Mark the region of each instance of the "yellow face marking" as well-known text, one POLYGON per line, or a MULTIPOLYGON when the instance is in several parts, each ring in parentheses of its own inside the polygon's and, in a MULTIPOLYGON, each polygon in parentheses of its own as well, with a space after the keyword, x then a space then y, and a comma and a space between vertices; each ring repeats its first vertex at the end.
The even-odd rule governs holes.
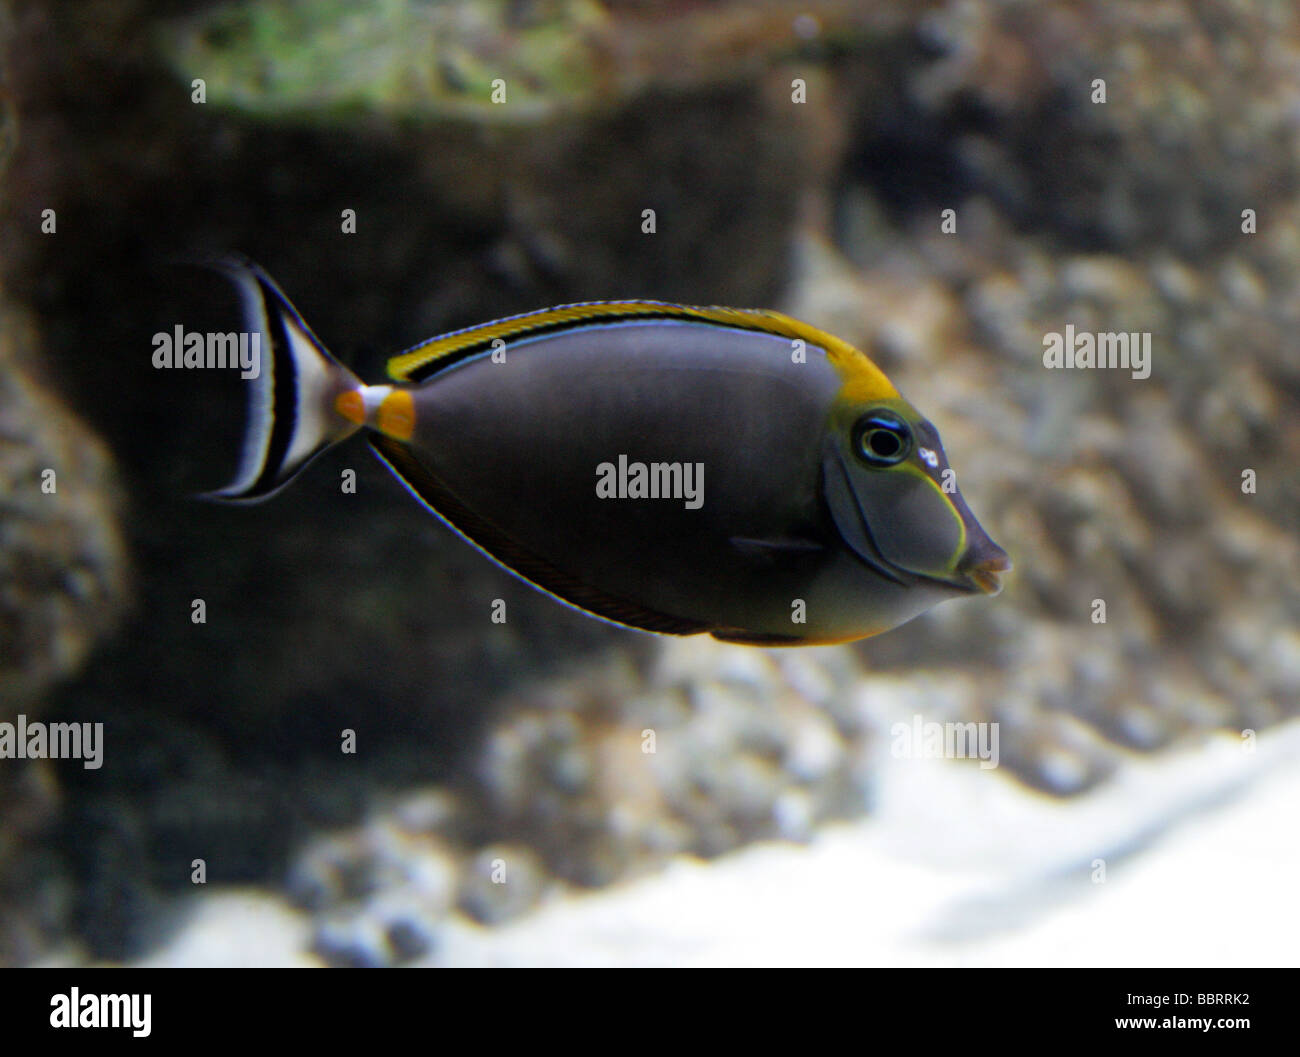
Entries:
POLYGON ((838 398, 854 403, 867 403, 900 398, 900 394, 887 377, 865 353, 846 342, 824 331, 779 313, 766 311, 760 313, 775 324, 772 332, 804 340, 807 344, 822 347, 844 382, 838 398))
POLYGON ((840 398, 859 403, 869 403, 884 399, 897 398, 899 394, 883 373, 862 353, 854 348, 856 355, 861 357, 862 363, 850 361, 846 363, 837 362, 832 356, 832 362, 839 371, 845 383, 839 393, 840 398))
POLYGON ((949 561, 949 565, 955 572, 955 566, 965 552, 967 545, 967 531, 965 522, 949 495, 929 473, 912 464, 905 462, 889 469, 894 472, 905 472, 920 479, 936 492, 947 507, 949 512, 959 526, 959 537, 958 542, 949 561))
POLYGON ((381 402, 378 411, 376 426, 381 433, 400 441, 409 441, 413 435, 415 424, 415 409, 411 394, 405 390, 395 389, 381 402))
POLYGON ((359 390, 348 390, 338 395, 335 400, 335 409, 341 416, 357 425, 363 425, 365 421, 365 412, 364 401, 359 390))

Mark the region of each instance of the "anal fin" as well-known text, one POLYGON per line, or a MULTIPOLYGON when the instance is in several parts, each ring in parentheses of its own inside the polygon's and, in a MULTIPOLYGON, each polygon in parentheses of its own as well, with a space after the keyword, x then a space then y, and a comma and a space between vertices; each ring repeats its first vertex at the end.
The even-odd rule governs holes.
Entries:
POLYGON ((488 520, 475 513, 418 461, 408 446, 381 434, 372 434, 368 437, 371 447, 414 496, 436 516, 500 566, 560 601, 589 615, 635 629, 663 634, 684 635, 697 634, 710 630, 707 624, 654 611, 629 600, 614 597, 559 569, 524 547, 488 520))
POLYGON ((723 642, 746 645, 774 647, 810 645, 809 640, 793 635, 747 632, 740 629, 717 629, 710 632, 713 637, 723 642))

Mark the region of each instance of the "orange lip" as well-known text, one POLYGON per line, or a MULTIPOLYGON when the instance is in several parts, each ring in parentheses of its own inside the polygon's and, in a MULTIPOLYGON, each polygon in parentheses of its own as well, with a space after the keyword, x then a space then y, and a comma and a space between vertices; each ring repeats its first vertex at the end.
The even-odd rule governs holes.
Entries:
POLYGON ((1010 558, 1003 553, 982 560, 969 568, 962 571, 979 590, 989 595, 996 595, 1001 591, 1002 586, 1000 574, 1010 571, 1013 566, 1010 558))

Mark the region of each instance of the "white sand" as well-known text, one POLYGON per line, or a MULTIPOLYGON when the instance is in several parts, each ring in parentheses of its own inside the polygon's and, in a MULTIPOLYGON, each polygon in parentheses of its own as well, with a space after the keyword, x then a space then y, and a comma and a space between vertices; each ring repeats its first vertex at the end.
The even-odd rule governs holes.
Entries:
MULTIPOLYGON (((1297 965, 1300 946, 1300 723, 1260 736, 1257 752, 1248 755, 1228 736, 1153 761, 1139 757, 1099 792, 1064 803, 1035 795, 997 774, 943 761, 882 759, 879 803, 870 819, 825 829, 811 845, 756 845, 713 862, 680 861, 659 875, 594 893, 555 897, 533 914, 503 927, 483 928, 457 916, 440 933, 440 946, 423 964, 451 966, 536 965, 1159 965, 1297 965), (1105 859, 1105 882, 1093 882, 1094 859, 1105 859)), ((216 891, 202 899, 188 926, 144 965, 308 965, 309 920, 276 897, 260 892, 216 891)))
POLYGON ((1259 738, 1258 751, 1249 756, 1229 737, 1157 762, 1138 761, 1102 792, 1063 804, 1030 794, 998 775, 943 761, 890 761, 877 814, 862 823, 826 829, 811 846, 759 845, 711 863, 681 862, 658 877, 554 903, 523 920, 492 930, 457 920, 431 965, 1213 965, 1297 965, 1300 948, 1300 725, 1259 738), (1095 858, 1106 859, 1105 882, 1092 881, 1095 858))

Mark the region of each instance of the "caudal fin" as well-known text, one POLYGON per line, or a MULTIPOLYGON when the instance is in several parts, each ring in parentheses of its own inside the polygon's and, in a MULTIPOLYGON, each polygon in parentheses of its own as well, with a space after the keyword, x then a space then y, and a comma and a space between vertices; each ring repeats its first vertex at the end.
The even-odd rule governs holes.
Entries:
POLYGON ((208 263, 231 278, 241 294, 245 329, 258 336, 262 354, 259 374, 250 381, 251 400, 246 434, 236 479, 228 486, 206 496, 229 502, 254 502, 267 498, 284 486, 317 455, 357 430, 360 424, 355 415, 345 416, 339 408, 351 406, 339 396, 364 389, 357 377, 329 354, 273 280, 252 262, 224 259, 208 263))

